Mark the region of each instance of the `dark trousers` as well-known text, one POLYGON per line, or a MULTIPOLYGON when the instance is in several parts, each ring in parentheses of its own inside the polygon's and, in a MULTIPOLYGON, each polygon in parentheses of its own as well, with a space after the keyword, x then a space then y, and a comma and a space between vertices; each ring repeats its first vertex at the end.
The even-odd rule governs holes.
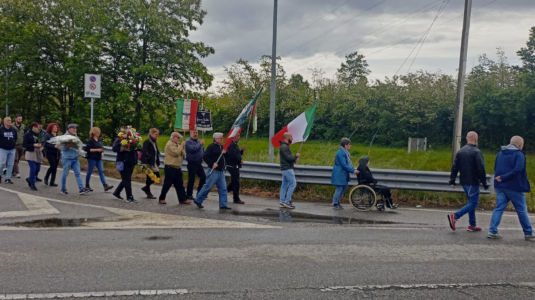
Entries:
POLYGON ((394 204, 393 203, 391 196, 391 189, 386 186, 379 185, 375 185, 374 188, 374 190, 379 191, 390 204, 394 204))
POLYGON ((24 149, 22 145, 18 145, 20 146, 16 146, 15 159, 15 161, 13 167, 13 174, 20 174, 19 169, 19 162, 22 157, 23 157, 24 153, 24 149))
POLYGON ((186 193, 184 189, 183 176, 181 169, 174 168, 169 166, 165 165, 165 177, 163 187, 160 195, 158 200, 165 200, 166 196, 172 185, 174 185, 177 195, 179 202, 183 202, 187 200, 186 193))
POLYGON ((116 195, 120 195, 123 189, 125 189, 126 194, 127 198, 133 198, 132 189, 132 176, 134 168, 134 165, 129 165, 125 164, 122 172, 120 172, 121 178, 122 180, 116 189, 114 193, 116 195))
POLYGON ((189 179, 188 181, 187 188, 187 197, 192 197, 193 193, 193 189, 195 181, 195 177, 198 176, 200 180, 199 185, 197 189, 197 194, 200 192, 206 181, 206 175, 203 167, 202 164, 198 164, 190 163, 188 162, 187 166, 189 179))
MULTIPOLYGON (((146 191, 148 194, 152 194, 150 190, 150 186, 155 183, 154 182, 147 174, 146 179, 146 191)), ((159 178, 160 178, 160 173, 158 172, 154 172, 155 175, 159 178)))
POLYGON ((231 179, 227 187, 227 192, 233 191, 233 200, 236 201, 240 201, 239 195, 240 187, 240 181, 239 183, 240 177, 240 173, 239 168, 229 167, 227 167, 227 170, 231 176, 231 179))
POLYGON ((47 155, 46 156, 50 166, 49 167, 45 176, 45 181, 48 181, 50 178, 50 183, 53 184, 55 183, 56 175, 59 162, 59 153, 47 153, 47 155))

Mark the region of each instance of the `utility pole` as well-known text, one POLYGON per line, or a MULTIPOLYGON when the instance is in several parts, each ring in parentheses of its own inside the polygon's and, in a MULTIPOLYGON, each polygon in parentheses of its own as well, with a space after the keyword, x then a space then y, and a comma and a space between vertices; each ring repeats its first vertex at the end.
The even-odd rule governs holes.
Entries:
POLYGON ((457 152, 459 151, 461 144, 464 99, 465 85, 465 79, 467 60, 467 55, 469 38, 470 22, 472 4, 472 0, 465 0, 465 7, 463 23, 462 41, 461 45, 460 58, 457 93, 455 113, 452 147, 452 163, 454 160, 457 152))
POLYGON ((269 135, 269 162, 272 163, 274 162, 274 147, 271 142, 271 140, 275 133, 275 116, 276 82, 276 59, 277 29, 277 10, 278 0, 274 0, 273 26, 273 33, 272 56, 271 93, 270 94, 270 112, 269 135))
MULTIPOLYGON (((9 90, 9 82, 8 78, 9 74, 9 67, 7 62, 9 57, 9 45, 6 38, 6 67, 5 71, 6 79, 5 93, 6 97, 6 117, 10 116, 9 115, 9 106, 8 102, 9 90)), ((6 19, 10 18, 9 17, 9 12, 10 11, 6 10, 6 19)))

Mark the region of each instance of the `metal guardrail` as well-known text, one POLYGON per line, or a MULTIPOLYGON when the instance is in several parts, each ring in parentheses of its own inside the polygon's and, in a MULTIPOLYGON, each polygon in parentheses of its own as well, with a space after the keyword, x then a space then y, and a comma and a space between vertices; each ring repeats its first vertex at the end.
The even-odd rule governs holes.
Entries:
MULTIPOLYGON (((393 189, 408 190, 443 192, 464 192, 461 185, 457 182, 457 186, 454 190, 449 184, 450 172, 423 171, 382 169, 371 169, 379 184, 387 186, 393 189)), ((254 162, 248 162, 246 161, 240 171, 241 178, 259 180, 276 181, 280 182, 282 178, 279 164, 254 162)), ((332 167, 324 166, 295 165, 295 171, 296 181, 303 184, 324 185, 331 185, 331 179, 332 167)), ((487 175, 488 190, 481 189, 481 194, 492 194, 494 191, 493 184, 494 180, 492 175, 487 175)), ((104 156, 104 161, 115 161, 116 157, 116 153, 112 152, 111 147, 105 147, 104 156)), ((357 185, 357 179, 352 174, 352 179, 348 184, 352 186, 357 185)), ((187 173, 187 163, 185 159, 181 170, 187 173)), ((160 160, 161 164, 160 168, 163 168, 164 154, 161 154, 160 160)), ((226 174, 227 177, 231 175, 226 174)))

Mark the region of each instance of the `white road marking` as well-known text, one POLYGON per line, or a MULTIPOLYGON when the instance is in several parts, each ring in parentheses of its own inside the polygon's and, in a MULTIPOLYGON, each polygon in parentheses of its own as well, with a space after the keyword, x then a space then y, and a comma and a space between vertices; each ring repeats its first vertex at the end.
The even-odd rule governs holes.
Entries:
POLYGON ((18 195, 23 204, 29 209, 25 211, 16 211, 0 212, 0 218, 9 218, 18 217, 35 216, 42 215, 59 214, 60 212, 48 203, 47 199, 37 196, 21 193, 11 190, 3 188, 0 188, 0 190, 10 192, 18 195))
POLYGON ((323 292, 330 292, 342 290, 375 290, 398 289, 447 289, 456 288, 460 289, 462 288, 479 287, 502 286, 525 287, 535 287, 535 282, 522 282, 520 283, 469 283, 447 284, 410 284, 388 285, 368 285, 346 286, 336 286, 323 288, 319 289, 323 292))
POLYGON ((51 206, 48 202, 52 202, 85 207, 101 209, 116 214, 116 217, 100 218, 98 222, 89 222, 77 227, 41 228, 16 227, 12 226, 0 226, 0 231, 11 230, 62 230, 85 229, 158 229, 203 228, 248 228, 279 229, 283 227, 242 222, 197 218, 178 215, 164 214, 115 208, 82 203, 78 203, 54 199, 44 198, 16 191, 0 188, 0 190, 8 191, 17 194, 20 198, 25 200, 34 210, 18 212, 6 212, 6 217, 17 216, 29 216, 54 213, 58 214, 61 213, 51 206))
POLYGON ((154 295, 183 295, 188 293, 188 289, 168 289, 164 290, 144 290, 122 291, 89 292, 69 293, 57 293, 35 294, 0 294, 0 300, 25 299, 51 299, 74 298, 104 297, 125 296, 154 295))

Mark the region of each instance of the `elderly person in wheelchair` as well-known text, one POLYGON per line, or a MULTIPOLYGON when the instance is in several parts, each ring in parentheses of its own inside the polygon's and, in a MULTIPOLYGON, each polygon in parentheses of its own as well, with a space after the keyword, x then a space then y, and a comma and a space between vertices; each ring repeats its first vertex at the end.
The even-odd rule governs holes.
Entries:
POLYGON ((369 162, 370 160, 368 156, 362 156, 359 160, 359 165, 357 169, 360 172, 357 174, 357 178, 359 185, 366 185, 371 187, 377 193, 382 195, 384 200, 384 204, 382 201, 377 201, 377 209, 381 211, 384 210, 384 205, 391 209, 396 209, 397 207, 393 202, 390 189, 387 186, 377 185, 377 180, 373 176, 369 168, 369 162))

